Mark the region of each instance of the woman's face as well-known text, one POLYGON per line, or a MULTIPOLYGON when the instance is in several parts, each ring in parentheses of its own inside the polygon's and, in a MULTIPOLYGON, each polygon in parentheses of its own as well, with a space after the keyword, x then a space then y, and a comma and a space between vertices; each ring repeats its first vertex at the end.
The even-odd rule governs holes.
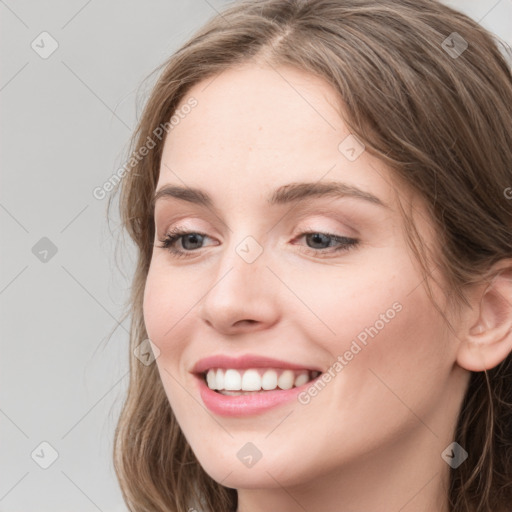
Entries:
MULTIPOLYGON (((330 478, 344 474, 384 481, 390 476, 389 465, 393 460, 405 475, 402 485, 416 478, 418 490, 434 473, 431 468, 448 468, 440 454, 451 440, 451 431, 466 383, 465 373, 454 363, 457 344, 426 294, 420 269, 408 248, 394 192, 398 192, 404 204, 413 201, 415 218, 425 242, 436 243, 422 204, 392 184, 390 171, 353 138, 335 109, 336 97, 331 87, 311 75, 287 67, 275 69, 247 64, 196 85, 181 103, 193 97, 198 105, 186 109, 165 140, 157 191, 169 185, 186 189, 180 198, 164 194, 155 204, 155 244, 145 290, 144 315, 148 336, 161 352, 155 361, 171 406, 183 432, 206 473, 229 488, 272 488, 327 484, 330 478), (236 358, 247 355, 275 358, 300 368, 322 370, 314 388, 306 384, 297 391, 260 391, 257 396, 225 396, 209 391, 193 369, 201 359, 218 355, 236 358), (165 235, 178 226, 198 235, 178 238, 171 247, 183 254, 179 257, 161 246, 165 235), (258 398, 268 405, 266 393, 287 398, 260 410, 253 407, 258 398), (302 192, 328 185, 339 187, 329 194, 306 195, 302 192), (197 201, 189 189, 200 189, 212 204, 197 201), (312 184, 292 192, 291 187, 301 183, 312 184)), ((242 368, 257 368, 260 377, 272 367, 282 374, 280 365, 242 361, 242 368)), ((234 366, 222 361, 209 366, 228 369, 234 366)), ((444 296, 434 287, 438 304, 444 306, 444 296)))

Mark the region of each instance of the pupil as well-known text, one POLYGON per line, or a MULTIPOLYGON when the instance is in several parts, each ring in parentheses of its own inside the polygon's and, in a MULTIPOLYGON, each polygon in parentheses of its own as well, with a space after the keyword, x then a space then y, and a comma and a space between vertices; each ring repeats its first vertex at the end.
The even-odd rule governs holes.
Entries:
POLYGON ((198 243, 198 237, 199 239, 203 236, 202 235, 194 234, 189 234, 183 238, 182 245, 183 245, 185 249, 192 249, 196 247, 186 247, 186 242, 190 241, 192 238, 192 243, 198 243))
POLYGON ((313 242, 323 244, 321 243, 328 243, 329 239, 329 237, 321 233, 315 233, 311 235, 309 235, 313 238, 313 242))

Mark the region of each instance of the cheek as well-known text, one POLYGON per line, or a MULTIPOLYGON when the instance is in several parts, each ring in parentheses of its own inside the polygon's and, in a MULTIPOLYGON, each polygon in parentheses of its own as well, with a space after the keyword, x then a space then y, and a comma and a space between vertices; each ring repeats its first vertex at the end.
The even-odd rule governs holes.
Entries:
POLYGON ((288 299, 288 314, 300 320, 310 339, 316 343, 321 343, 331 348, 330 352, 338 354, 348 341, 359 335, 364 338, 365 329, 377 323, 379 330, 396 316, 401 297, 414 286, 408 286, 408 280, 395 276, 396 268, 385 268, 374 261, 372 265, 337 267, 325 265, 312 271, 306 271, 298 273, 289 273, 283 278, 294 292, 294 296, 288 299), (384 325, 380 315, 387 321, 384 325))
MULTIPOLYGON (((386 299, 379 309, 362 307, 359 312, 353 312, 358 321, 352 324, 350 315, 344 316, 347 336, 341 334, 336 347, 331 344, 330 350, 336 357, 342 356, 341 364, 333 369, 336 376, 333 381, 334 404, 343 404, 343 410, 352 412, 357 420, 353 426, 355 432, 360 418, 368 418, 370 424, 379 425, 385 433, 413 425, 416 420, 411 410, 420 417, 428 417, 442 399, 450 373, 451 363, 448 338, 445 333, 444 322, 420 287, 410 294, 408 290, 394 295, 395 300, 392 306, 386 299)), ((340 314, 339 332, 344 333, 340 314)), ((326 409, 338 409, 326 403, 326 409)), ((336 414, 336 410, 331 410, 332 414, 336 414)))
MULTIPOLYGON (((143 312, 145 325, 148 336, 161 352, 156 362, 161 371, 164 367, 181 381, 187 377, 183 364, 184 358, 190 348, 190 340, 195 337, 194 332, 197 327, 197 307, 205 293, 206 285, 202 284, 200 274, 193 275, 178 268, 171 268, 169 264, 156 258, 151 264, 146 281, 143 300, 143 312)), ((168 383, 163 374, 161 375, 167 387, 177 385, 173 378, 168 383)))
MULTIPOLYGON (((450 367, 449 340, 446 335, 444 321, 428 298, 421 283, 423 278, 403 256, 403 262, 397 257, 386 260, 382 259, 372 265, 338 272, 326 267, 324 272, 315 272, 314 278, 305 273, 294 284, 294 291, 309 307, 311 311, 304 310, 304 315, 294 315, 301 319, 301 330, 307 333, 308 339, 324 349, 331 357, 325 362, 331 370, 333 387, 339 395, 340 403, 347 403, 347 399, 354 401, 350 405, 353 411, 365 405, 380 408, 381 403, 395 401, 398 408, 403 407, 393 393, 413 402, 436 390, 433 376, 438 376, 438 391, 443 387, 443 377, 447 378, 450 367)), ((333 407, 326 403, 327 410, 333 407)))
POLYGON ((155 362, 168 400, 176 416, 182 420, 187 418, 186 407, 190 405, 190 396, 183 389, 187 387, 186 376, 180 367, 187 337, 185 331, 190 331, 191 306, 195 302, 182 292, 184 284, 179 282, 179 272, 170 273, 168 269, 161 268, 152 264, 146 280, 143 302, 143 312, 145 325, 148 336, 159 349, 160 354, 155 362))
POLYGON ((165 309, 164 302, 165 298, 161 296, 157 280, 155 279, 154 272, 150 270, 145 285, 143 301, 143 313, 146 330, 149 338, 153 340, 156 340, 160 338, 159 334, 162 328, 163 318, 162 313, 165 309))
POLYGON ((182 293, 180 301, 178 297, 179 283, 167 272, 163 272, 155 265, 151 265, 144 288, 143 311, 144 319, 148 337, 158 345, 161 351, 172 348, 171 344, 166 343, 164 347, 162 342, 167 339, 173 339, 179 326, 178 320, 185 315, 186 311, 185 305, 183 299, 184 297, 182 293))

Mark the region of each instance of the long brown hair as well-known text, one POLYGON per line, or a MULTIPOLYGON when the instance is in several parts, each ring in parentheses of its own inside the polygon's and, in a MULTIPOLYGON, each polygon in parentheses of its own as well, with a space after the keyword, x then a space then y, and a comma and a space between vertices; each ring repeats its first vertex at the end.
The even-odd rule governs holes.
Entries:
MULTIPOLYGON (((271 66, 290 65, 323 78, 340 94, 343 120, 369 151, 392 169, 394 179, 417 192, 425 202, 442 248, 431 260, 408 212, 403 210, 409 245, 422 265, 428 290, 428 261, 436 261, 446 280, 446 291, 456 305, 467 304, 464 291, 468 285, 485 278, 490 267, 499 260, 512 257, 512 202, 508 193, 512 184, 512 74, 503 52, 503 43, 472 19, 434 0, 251 0, 234 3, 199 30, 164 65, 147 102, 131 142, 131 157, 117 188, 122 226, 136 244, 137 260, 126 316, 131 315, 130 352, 147 338, 142 309, 144 287, 150 264, 155 233, 151 202, 158 179, 164 137, 157 137, 159 127, 171 128, 170 121, 192 85, 215 76, 230 67, 257 60, 271 66), (140 151, 151 139, 154 144, 149 151, 140 151)), ((131 354, 129 390, 115 433, 114 464, 126 504, 132 512, 187 512, 191 507, 210 512, 233 512, 237 505, 237 490, 223 487, 205 473, 191 450, 171 410, 155 364, 146 366, 131 354)), ((453 437, 470 454, 466 462, 450 473, 449 499, 451 512, 510 512, 512 501, 512 354, 490 371, 472 373, 453 437)))

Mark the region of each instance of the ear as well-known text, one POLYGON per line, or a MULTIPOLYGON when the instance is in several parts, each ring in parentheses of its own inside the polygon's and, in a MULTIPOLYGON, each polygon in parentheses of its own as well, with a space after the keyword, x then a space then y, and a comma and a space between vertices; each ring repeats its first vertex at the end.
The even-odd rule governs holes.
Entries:
POLYGON ((472 292, 470 299, 472 308, 468 314, 466 328, 459 336, 460 343, 457 353, 457 363, 462 367, 468 370, 477 372, 492 369, 503 361, 512 351, 512 260, 502 260, 491 269, 492 279, 488 280, 483 284, 477 286, 472 292))

